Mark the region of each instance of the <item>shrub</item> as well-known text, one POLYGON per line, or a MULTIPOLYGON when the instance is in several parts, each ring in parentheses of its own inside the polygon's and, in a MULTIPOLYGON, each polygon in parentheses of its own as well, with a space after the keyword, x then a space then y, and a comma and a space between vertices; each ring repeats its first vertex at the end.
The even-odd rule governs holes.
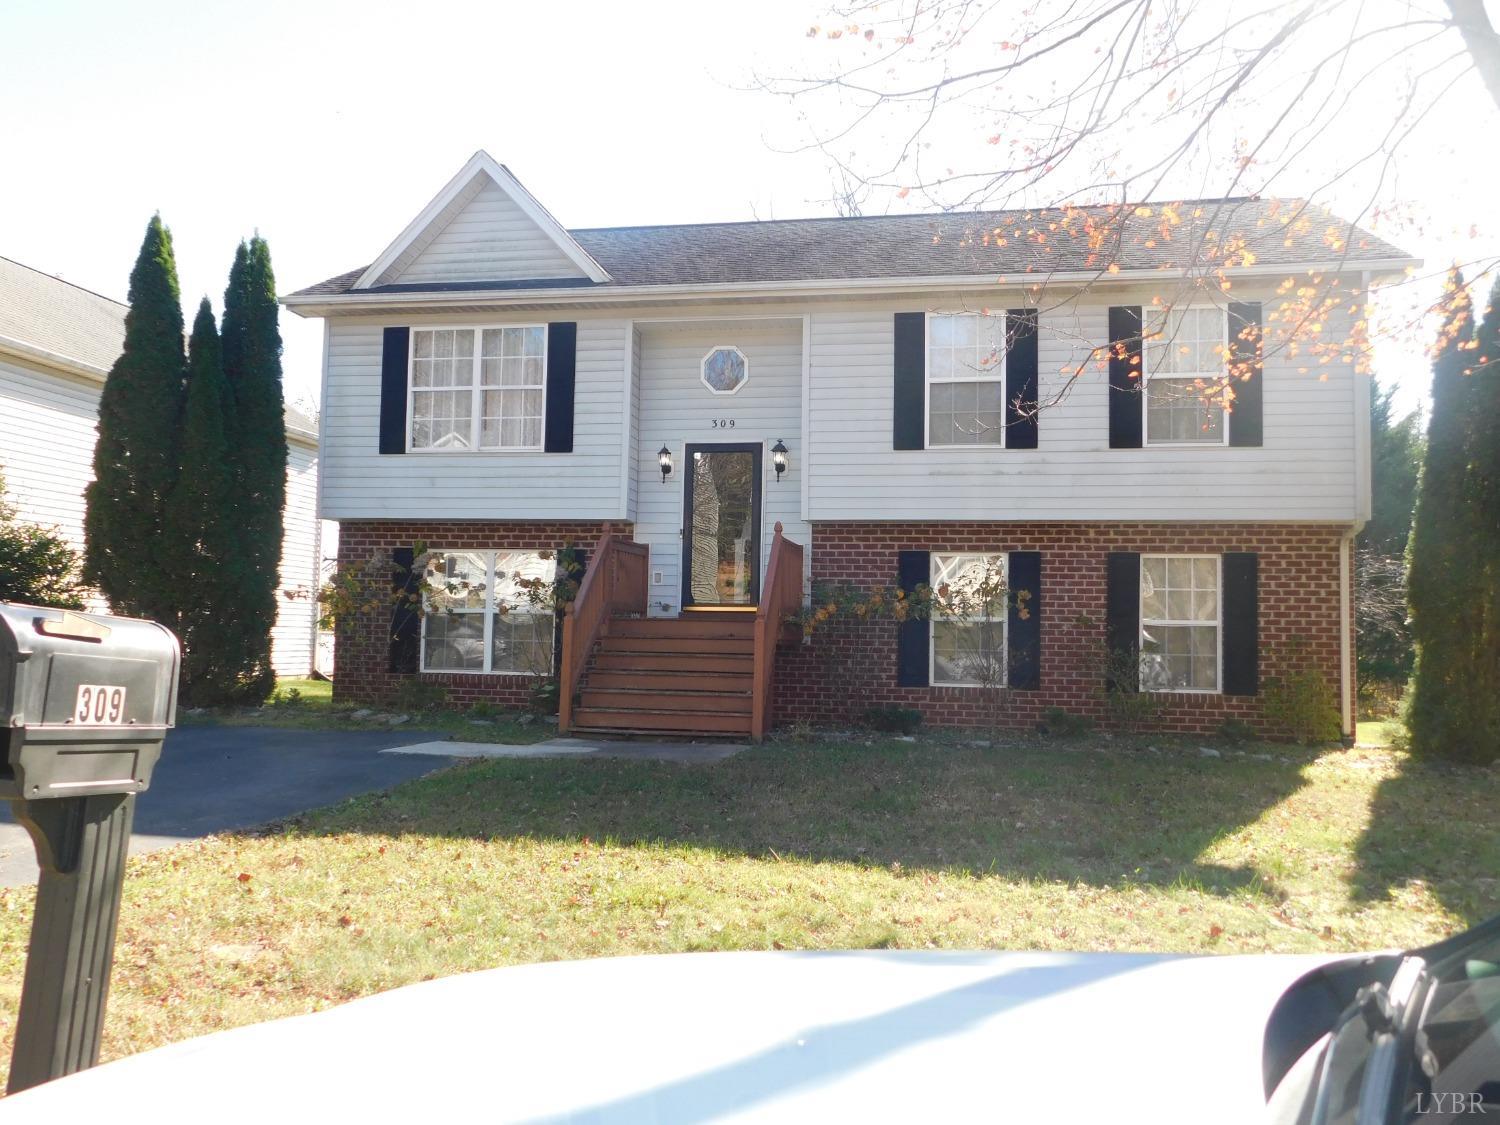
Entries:
POLYGON ((395 704, 405 711, 425 712, 437 709, 446 701, 447 693, 446 689, 439 685, 424 682, 418 679, 412 678, 406 680, 400 685, 395 694, 395 704))
POLYGON ((1091 733, 1095 726, 1094 720, 1086 715, 1072 713, 1061 707, 1054 706, 1047 708, 1044 712, 1041 725, 1044 733, 1064 738, 1080 737, 1091 733))
POLYGON ((868 708, 864 714, 865 724, 874 730, 886 733, 913 734, 922 726, 923 718, 921 711, 917 709, 893 704, 886 704, 868 708))
POLYGON ((528 707, 531 712, 540 715, 554 715, 559 712, 560 686, 556 679, 537 679, 530 688, 528 698, 528 707))
POLYGON ((278 688, 273 691, 269 702, 274 706, 296 709, 300 707, 306 702, 299 688, 278 688))
POLYGON ((1327 680, 1308 655, 1305 640, 1293 637, 1281 657, 1275 674, 1267 679, 1263 689, 1264 714, 1281 733, 1302 744, 1337 741, 1342 733, 1340 714, 1334 699, 1334 693, 1327 680))
POLYGON ((0 501, 0 600, 50 607, 83 609, 83 587, 79 578, 79 557, 71 546, 52 530, 18 522, 10 518, 10 511, 0 501))

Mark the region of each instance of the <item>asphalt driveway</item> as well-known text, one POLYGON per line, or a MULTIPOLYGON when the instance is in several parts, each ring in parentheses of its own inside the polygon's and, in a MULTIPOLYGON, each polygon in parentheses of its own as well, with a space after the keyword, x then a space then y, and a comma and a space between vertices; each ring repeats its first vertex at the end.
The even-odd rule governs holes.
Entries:
MULTIPOLYGON (((420 731, 351 731, 287 730, 259 727, 192 726, 171 731, 149 790, 138 797, 130 853, 136 854, 221 831, 260 824, 366 792, 379 790, 448 765, 452 758, 380 753, 382 749, 429 741, 440 736, 420 731)), ((24 829, 13 822, 7 801, 0 800, 0 886, 34 882, 37 875, 33 845, 24 829)))

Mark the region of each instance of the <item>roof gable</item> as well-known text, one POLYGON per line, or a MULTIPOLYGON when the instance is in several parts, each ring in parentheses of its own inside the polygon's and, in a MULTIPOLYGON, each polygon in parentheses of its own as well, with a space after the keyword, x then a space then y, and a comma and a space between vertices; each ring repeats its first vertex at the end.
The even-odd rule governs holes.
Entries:
POLYGON ((584 279, 594 282, 609 282, 610 276, 505 168, 482 150, 477 152, 391 245, 357 279, 354 290, 394 284, 438 284, 483 281, 504 281, 550 279, 584 279))

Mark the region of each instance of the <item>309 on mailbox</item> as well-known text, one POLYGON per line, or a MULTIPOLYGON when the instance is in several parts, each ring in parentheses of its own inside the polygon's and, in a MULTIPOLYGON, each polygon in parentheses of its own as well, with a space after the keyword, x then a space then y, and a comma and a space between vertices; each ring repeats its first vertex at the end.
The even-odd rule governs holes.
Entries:
POLYGON ((78 686, 73 720, 80 725, 114 725, 120 723, 124 712, 126 690, 123 686, 82 684, 78 686))

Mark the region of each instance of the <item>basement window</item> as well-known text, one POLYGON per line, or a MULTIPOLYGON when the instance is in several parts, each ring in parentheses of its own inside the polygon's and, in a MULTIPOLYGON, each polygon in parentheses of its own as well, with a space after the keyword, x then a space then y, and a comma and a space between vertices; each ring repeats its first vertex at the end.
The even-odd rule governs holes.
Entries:
POLYGON ((553 609, 553 590, 556 577, 556 554, 549 551, 432 552, 423 574, 422 671, 461 672, 546 676, 553 672, 555 620, 553 609))

